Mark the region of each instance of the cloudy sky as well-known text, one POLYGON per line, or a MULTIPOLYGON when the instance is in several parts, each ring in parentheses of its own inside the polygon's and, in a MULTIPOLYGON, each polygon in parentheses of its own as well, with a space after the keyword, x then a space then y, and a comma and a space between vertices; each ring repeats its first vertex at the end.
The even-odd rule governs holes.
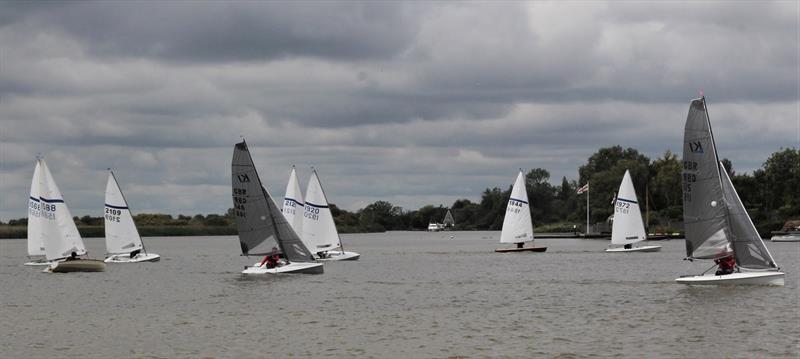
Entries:
POLYGON ((798 2, 525 2, 139 2, 2 2, 0 8, 0 221, 26 216, 27 198, 36 154, 44 155, 74 216, 101 215, 107 167, 113 168, 134 212, 157 212, 175 214, 222 213, 230 206, 230 166, 233 144, 245 135, 264 183, 277 198, 283 195, 290 165, 297 165, 304 189, 310 166, 316 166, 330 201, 352 211, 381 199, 413 210, 425 204, 448 205, 458 198, 478 199, 483 188, 510 185, 518 168, 546 168, 558 184, 562 176, 575 180, 578 167, 600 147, 618 145, 636 148, 653 158, 668 150, 680 153, 682 130, 690 100, 705 91, 721 157, 730 158, 737 172, 753 171, 776 149, 800 146, 800 6, 798 2))

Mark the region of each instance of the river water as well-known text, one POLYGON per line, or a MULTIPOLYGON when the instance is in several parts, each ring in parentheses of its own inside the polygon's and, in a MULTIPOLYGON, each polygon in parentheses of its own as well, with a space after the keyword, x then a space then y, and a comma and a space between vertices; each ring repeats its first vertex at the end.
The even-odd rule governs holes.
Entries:
MULTIPOLYGON (((539 239, 536 246, 548 246, 547 253, 494 254, 500 232, 393 232, 381 234, 342 235, 346 248, 363 254, 360 261, 327 263, 323 275, 241 276, 241 268, 259 259, 239 256, 237 237, 195 237, 145 238, 147 249, 164 257, 159 263, 109 265, 105 273, 45 274, 40 268, 24 266, 25 241, 0 240, 0 358, 251 358, 255 357, 474 358, 703 358, 797 358, 800 354, 800 243, 766 243, 786 274, 786 287, 689 287, 672 282, 679 275, 700 273, 711 264, 685 261, 683 240, 660 241, 662 253, 604 254, 608 240, 539 239)), ((103 239, 84 240, 94 258, 104 254, 103 239)))

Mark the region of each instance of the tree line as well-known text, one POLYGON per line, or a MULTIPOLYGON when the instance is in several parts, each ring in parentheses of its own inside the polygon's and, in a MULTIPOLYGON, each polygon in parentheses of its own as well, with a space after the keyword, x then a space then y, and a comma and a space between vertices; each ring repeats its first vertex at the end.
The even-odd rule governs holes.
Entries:
MULTIPOLYGON (((667 151, 653 161, 635 149, 614 146, 600 149, 589 157, 586 163, 579 168, 578 180, 569 180, 563 176, 559 185, 550 184, 550 174, 546 169, 534 168, 525 173, 526 186, 532 218, 537 232, 567 232, 585 230, 586 194, 577 194, 577 188, 589 182, 591 223, 604 224, 613 212, 612 200, 626 169, 630 171, 641 209, 649 208, 646 224, 651 232, 669 232, 682 231, 682 164, 677 155, 667 151)), ((511 185, 505 188, 488 188, 483 191, 479 203, 466 199, 456 199, 449 207, 428 205, 415 210, 406 210, 389 202, 380 200, 354 212, 341 209, 334 204, 329 205, 340 233, 365 232, 381 232, 389 230, 425 230, 430 222, 441 222, 449 208, 455 219, 455 230, 501 230, 511 185)), ((800 219, 800 148, 787 148, 772 153, 762 166, 751 174, 734 172, 733 164, 727 159, 722 160, 742 201, 761 235, 766 237, 770 231, 780 229, 784 222, 790 219, 800 219)), ((143 235, 185 235, 236 234, 234 211, 230 208, 224 216, 215 214, 173 217, 167 214, 137 214, 133 218, 143 235)), ((102 235, 103 217, 73 217, 83 236, 102 235)), ((25 237, 24 230, 18 229, 27 223, 27 219, 10 220, 4 227, 17 227, 16 235, 0 228, 0 237, 25 237)))

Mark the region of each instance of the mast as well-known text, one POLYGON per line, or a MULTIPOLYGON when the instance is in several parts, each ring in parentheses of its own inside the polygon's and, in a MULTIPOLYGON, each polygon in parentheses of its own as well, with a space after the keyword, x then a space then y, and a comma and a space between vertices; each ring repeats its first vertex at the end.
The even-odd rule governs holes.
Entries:
POLYGON ((590 187, 588 187, 589 183, 587 180, 587 188, 586 195, 587 193, 586 200, 586 235, 588 235, 590 231, 590 218, 589 201, 589 197, 590 187))
MULTIPOLYGON (((713 151, 717 165, 716 168, 717 174, 717 178, 719 182, 720 188, 723 188, 722 177, 720 171, 725 170, 722 163, 719 159, 714 137, 706 104, 705 96, 704 95, 701 97, 703 104, 704 111, 709 131, 710 139, 713 151)), ((731 232, 730 211, 725 195, 724 190, 721 193, 723 199, 725 199, 725 210, 728 215, 724 216, 724 219, 729 232, 731 232)), ((735 246, 730 236, 726 236, 728 240, 731 250, 733 251, 735 246)))
POLYGON ((644 227, 645 225, 645 234, 647 235, 649 231, 649 196, 648 183, 646 183, 645 200, 646 211, 645 222, 644 227))
MULTIPOLYGON (((110 174, 114 181, 125 204, 131 217, 132 222, 134 222, 134 228, 135 226, 135 221, 133 221, 133 216, 128 202, 124 195, 124 193, 121 189, 117 180, 113 172, 109 167, 108 169, 110 173, 110 174)), ((142 247, 142 251, 146 254, 147 254, 146 248, 140 234, 139 233, 137 228, 136 233, 139 238, 139 241, 142 247)))

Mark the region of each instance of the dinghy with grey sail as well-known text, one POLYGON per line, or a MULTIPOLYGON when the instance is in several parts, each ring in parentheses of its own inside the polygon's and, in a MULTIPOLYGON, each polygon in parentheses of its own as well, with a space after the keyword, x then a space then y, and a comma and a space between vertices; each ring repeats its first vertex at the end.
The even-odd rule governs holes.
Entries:
POLYGON ((704 98, 692 100, 685 127, 683 157, 683 199, 686 253, 688 260, 714 260, 721 263, 732 255, 735 262, 735 271, 726 275, 720 266, 720 273, 686 276, 676 279, 681 284, 746 284, 783 285, 785 274, 779 271, 777 265, 758 234, 723 166, 718 157, 704 98))
POLYGON ((265 260, 258 265, 245 267, 243 274, 306 273, 313 274, 323 273, 322 263, 316 262, 311 253, 305 246, 285 218, 267 190, 263 187, 253 162, 245 140, 235 145, 232 162, 232 194, 234 209, 241 249, 243 255, 273 256, 277 255, 282 258, 272 266, 270 261, 265 260))

